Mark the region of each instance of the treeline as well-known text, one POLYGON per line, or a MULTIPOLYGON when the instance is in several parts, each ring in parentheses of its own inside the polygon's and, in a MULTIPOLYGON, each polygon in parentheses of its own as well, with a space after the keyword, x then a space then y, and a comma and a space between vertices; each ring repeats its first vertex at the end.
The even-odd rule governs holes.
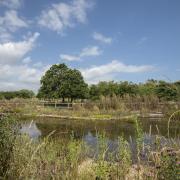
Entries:
POLYGON ((34 92, 30 90, 20 90, 18 91, 1 91, 0 94, 0 100, 6 99, 8 100, 16 98, 22 98, 26 99, 31 98, 35 96, 34 92))
MULTIPOLYGON (((152 80, 149 80, 145 83, 140 83, 138 84, 126 81, 122 82, 117 82, 111 81, 107 82, 105 81, 97 83, 99 84, 90 85, 81 89, 82 86, 79 87, 77 83, 75 90, 74 88, 73 95, 74 99, 83 99, 98 100, 103 96, 106 97, 112 97, 115 95, 123 98, 128 96, 133 97, 137 97, 137 96, 141 97, 152 96, 159 98, 159 100, 164 100, 168 101, 173 100, 171 101, 176 101, 180 100, 180 81, 169 83, 171 82, 159 81, 155 80, 151 79, 152 80), (78 93, 77 98, 76 97, 76 90, 78 93), (81 92, 82 96, 81 98, 80 94, 81 92), (84 95, 83 93, 84 90, 84 95)), ((6 91, 0 92, 0 100, 5 99, 9 100, 15 98, 23 98, 25 99, 35 97, 35 93, 33 91, 29 90, 20 90, 18 91, 6 91)), ((61 99, 63 97, 57 96, 57 98, 54 96, 50 97, 51 93, 47 93, 45 99, 61 99)), ((68 90, 69 95, 64 97, 67 99, 67 97, 71 97, 71 90, 68 90)), ((64 89, 67 91, 67 88, 64 89)), ((42 98, 44 97, 39 97, 42 98)))
POLYGON ((134 97, 141 96, 139 97, 148 96, 154 96, 160 100, 164 100, 169 101, 169 100, 176 101, 180 99, 180 81, 174 82, 157 81, 152 79, 147 81, 146 83, 142 83, 138 84, 126 81, 124 82, 116 82, 112 81, 108 82, 100 82, 97 84, 88 86, 85 82, 81 72, 76 69, 70 69, 67 65, 63 64, 54 64, 50 68, 41 79, 41 86, 38 93, 37 97, 41 99, 62 99, 63 102, 67 101, 71 101, 82 99, 87 99, 96 100, 101 99, 102 96, 106 97, 110 97, 117 96, 123 98, 127 96, 134 97))
POLYGON ((114 95, 122 97, 122 98, 128 96, 141 96, 139 97, 148 96, 155 96, 159 98, 159 100, 165 100, 169 101, 170 100, 175 101, 180 100, 180 81, 169 83, 171 82, 159 81, 155 80, 151 79, 152 80, 149 80, 145 83, 136 84, 131 82, 126 81, 122 82, 116 82, 112 81, 108 82, 101 82, 96 85, 91 85, 89 88, 89 98, 93 100, 98 100, 102 96, 108 97, 107 96, 111 97, 114 95))
MULTIPOLYGON (((72 102, 76 100, 90 99, 91 100, 98 100, 102 97, 113 97, 115 96, 123 98, 128 96, 131 97, 149 97, 149 96, 158 98, 159 100, 172 101, 180 101, 180 81, 174 82, 159 81, 151 79, 144 83, 140 83, 138 84, 131 82, 126 81, 122 82, 116 82, 112 81, 106 82, 107 81, 101 82, 95 85, 87 85, 80 71, 76 69, 70 69, 67 65, 63 64, 56 64, 51 66, 49 70, 48 69, 43 77, 42 77, 40 82, 41 84, 40 88, 36 97, 40 99, 62 99, 62 102, 68 101, 72 102)), ((26 98, 31 98, 35 96, 33 91, 27 90, 19 90, 21 91, 5 92, 0 92, 0 99, 26 98)))

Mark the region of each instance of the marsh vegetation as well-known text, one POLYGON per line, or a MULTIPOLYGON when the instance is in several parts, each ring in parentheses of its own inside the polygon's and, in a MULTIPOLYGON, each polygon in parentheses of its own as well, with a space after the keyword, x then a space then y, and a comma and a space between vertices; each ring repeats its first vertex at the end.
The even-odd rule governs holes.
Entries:
MULTIPOLYGON (((2 117, 0 126, 0 146, 1 150, 0 155, 0 173, 1 179, 173 179, 179 179, 180 144, 179 135, 173 138, 169 138, 160 134, 156 133, 150 141, 145 143, 145 138, 141 123, 135 116, 134 119, 134 145, 132 150, 132 144, 120 131, 115 138, 116 145, 112 148, 105 131, 96 132, 94 136, 96 138, 96 142, 93 147, 81 138, 77 138, 77 134, 72 131, 69 135, 68 141, 53 134, 57 133, 53 130, 46 134, 43 138, 33 139, 26 134, 23 134, 19 132, 20 125, 16 119, 12 117, 2 117)), ((151 136, 151 132, 149 132, 148 136, 151 136)))

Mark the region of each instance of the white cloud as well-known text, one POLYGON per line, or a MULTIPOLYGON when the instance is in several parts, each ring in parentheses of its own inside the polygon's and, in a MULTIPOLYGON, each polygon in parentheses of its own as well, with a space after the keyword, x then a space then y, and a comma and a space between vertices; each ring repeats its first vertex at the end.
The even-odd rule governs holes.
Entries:
POLYGON ((27 57, 23 59, 23 57, 31 51, 35 45, 35 43, 39 35, 39 33, 34 33, 34 34, 28 37, 23 41, 16 42, 0 43, 0 81, 1 87, 0 85, 0 90, 10 90, 8 91, 14 90, 28 88, 26 89, 31 89, 36 91, 39 87, 40 79, 44 73, 49 67, 50 66, 44 65, 40 62, 37 62, 31 65, 32 60, 31 57, 27 57), (41 64, 41 69, 40 67, 41 64))
POLYGON ((16 42, 0 43, 0 64, 7 64, 16 63, 22 59, 27 53, 31 51, 35 44, 35 42, 39 35, 39 33, 34 33, 34 35, 33 35, 27 39, 23 41, 16 42))
POLYGON ((60 58, 61 60, 70 61, 80 61, 83 57, 87 57, 98 56, 102 54, 102 52, 98 46, 88 46, 90 47, 83 48, 79 54, 80 55, 74 55, 64 54, 60 54, 60 58))
POLYGON ((95 32, 94 34, 93 32, 93 37, 94 39, 103 43, 110 44, 112 43, 112 38, 108 37, 105 36, 99 33, 95 32))
POLYGON ((12 9, 16 9, 21 7, 20 6, 22 5, 22 0, 0 0, 0 5, 2 5, 12 9))
POLYGON ((74 56, 66 54, 61 54, 60 57, 61 60, 70 61, 79 61, 80 59, 80 57, 78 56, 74 56))
POLYGON ((99 48, 98 46, 91 46, 93 47, 88 47, 83 49, 80 55, 80 57, 96 56, 99 56, 102 52, 99 48))
POLYGON ((0 16, 0 39, 1 43, 3 41, 7 41, 11 39, 12 37, 11 33, 15 32, 16 31, 21 28, 27 28, 28 26, 28 25, 27 21, 23 20, 23 18, 19 17, 17 11, 13 10, 9 10, 5 12, 4 16, 0 16))
POLYGON ((91 8, 93 6, 92 1, 86 0, 74 0, 70 3, 62 3, 54 4, 47 10, 42 11, 41 15, 38 20, 38 24, 44 27, 46 27, 50 29, 59 33, 62 33, 65 28, 69 28, 74 27, 75 24, 78 23, 85 23, 87 20, 87 10, 91 8))
POLYGON ((51 66, 44 66, 40 68, 32 67, 28 65, 1 65, 0 68, 0 81, 1 87, 0 85, 0 90, 14 90, 28 88, 26 89, 31 89, 37 91, 40 85, 40 80, 42 76, 45 72, 51 66))
POLYGON ((13 10, 8 10, 10 11, 6 11, 4 16, 2 17, 0 17, 0 25, 5 28, 11 31, 15 31, 16 29, 21 28, 28 27, 28 25, 23 19, 19 17, 17 11, 13 10))
POLYGON ((115 60, 110 63, 104 65, 91 67, 92 68, 82 69, 81 70, 82 74, 85 78, 87 82, 93 83, 97 82, 103 78, 105 77, 107 78, 110 77, 108 76, 113 77, 114 74, 121 73, 136 73, 152 71, 154 68, 153 66, 147 65, 139 65, 141 66, 135 65, 127 65, 123 63, 116 60, 115 60))

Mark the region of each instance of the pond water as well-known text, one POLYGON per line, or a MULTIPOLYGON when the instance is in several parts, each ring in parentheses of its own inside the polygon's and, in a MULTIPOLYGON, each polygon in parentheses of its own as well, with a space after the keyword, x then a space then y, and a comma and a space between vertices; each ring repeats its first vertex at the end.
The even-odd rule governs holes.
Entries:
MULTIPOLYGON (((115 152, 117 148, 118 144, 118 137, 123 135, 123 136, 129 143, 132 154, 132 158, 135 163, 136 159, 136 140, 135 138, 136 134, 135 123, 131 122, 127 120, 98 120, 94 121, 90 120, 66 120, 50 118, 41 118, 37 119, 32 119, 27 121, 22 124, 20 129, 21 133, 28 134, 32 139, 37 140, 43 138, 54 132, 51 136, 53 138, 58 138, 65 143, 69 141, 72 136, 76 139, 84 141, 92 151, 87 155, 90 157, 94 157, 94 154, 98 155, 98 147, 97 145, 98 139, 97 133, 101 134, 105 132, 105 139, 108 145, 108 151, 115 152)), ((168 124, 167 120, 160 119, 150 119, 144 118, 146 119, 140 119, 141 125, 143 130, 144 138, 144 143, 146 147, 150 147, 155 150, 156 149, 155 140, 157 135, 164 136, 161 139, 161 145, 165 145, 175 143, 180 146, 180 122, 174 121, 170 125, 170 134, 169 139, 167 135, 168 129, 168 124)))
MULTIPOLYGON (((39 119, 32 119, 22 124, 21 130, 20 131, 27 134, 34 139, 42 138, 45 137, 54 131, 52 137, 60 138, 64 140, 68 140, 73 134, 74 138, 79 139, 83 139, 87 143, 93 145, 96 141, 97 133, 105 133, 106 138, 110 142, 116 142, 117 138, 122 135, 130 142, 133 143, 135 136, 135 123, 129 122, 126 120, 99 120, 95 121, 89 120, 66 120, 50 118, 41 118, 39 119)), ((167 140, 167 121, 160 119, 149 119, 141 119, 140 120, 144 134, 144 141, 147 142, 152 141, 153 137, 158 134, 164 136, 167 140)), ((173 138, 179 142, 180 136, 180 122, 172 122, 170 125, 170 139, 173 138)))

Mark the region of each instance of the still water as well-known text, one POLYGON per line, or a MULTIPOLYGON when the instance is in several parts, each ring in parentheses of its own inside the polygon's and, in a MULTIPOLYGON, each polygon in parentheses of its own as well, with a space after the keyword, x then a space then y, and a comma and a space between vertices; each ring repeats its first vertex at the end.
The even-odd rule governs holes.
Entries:
MULTIPOLYGON (((106 138, 110 142, 116 142, 117 138, 122 135, 129 141, 133 141, 135 137, 135 123, 129 122, 126 120, 101 120, 95 121, 89 120, 67 120, 48 118, 43 118, 39 119, 32 119, 22 124, 21 130, 20 131, 27 134, 34 139, 37 139, 45 137, 54 131, 52 137, 60 138, 63 140, 68 140, 72 135, 77 139, 83 139, 87 143, 93 145, 96 141, 97 133, 105 133, 106 138)), ((162 119, 146 119, 140 119, 141 124, 144 134, 144 141, 147 142, 151 141, 156 134, 161 135, 165 137, 164 139, 168 139, 167 134, 168 130, 167 121, 162 119)), ((180 137, 180 123, 175 121, 170 124, 170 139, 174 138, 175 140, 179 141, 180 137)))

